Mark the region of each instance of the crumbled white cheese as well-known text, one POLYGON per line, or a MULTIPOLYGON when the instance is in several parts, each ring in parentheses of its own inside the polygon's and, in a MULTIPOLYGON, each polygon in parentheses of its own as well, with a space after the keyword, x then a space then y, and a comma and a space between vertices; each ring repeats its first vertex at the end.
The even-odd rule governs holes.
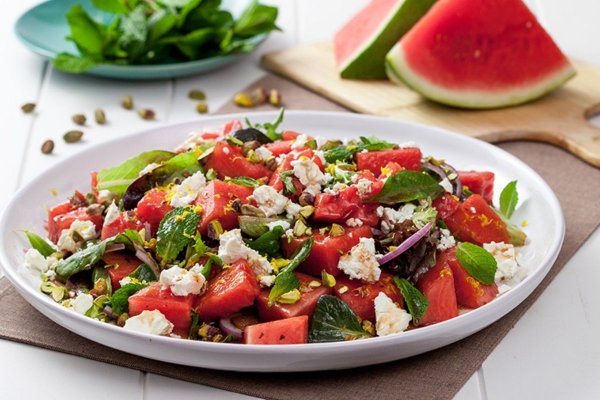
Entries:
POLYGON ((408 141, 398 145, 401 148, 418 148, 418 146, 416 142, 412 141, 408 141))
POLYGON ((495 281, 498 286, 501 293, 506 291, 526 277, 526 270, 519 266, 514 246, 503 242, 491 242, 483 244, 483 248, 489 252, 497 260, 497 268, 495 276, 495 281))
POLYGON ((95 223, 89 221, 74 220, 69 229, 64 229, 62 231, 57 244, 60 250, 66 251, 74 253, 80 248, 83 242, 97 237, 96 228, 95 223))
POLYGON ((294 149, 305 147, 305 146, 309 139, 307 135, 306 134, 302 134, 298 136, 297 136, 293 143, 292 144, 291 148, 294 149))
POLYGON ((302 207, 298 204, 291 201, 287 204, 287 205, 285 209, 288 218, 293 219, 296 217, 302 207))
POLYGON ((359 227, 363 225, 363 221, 357 218, 350 218, 346 220, 346 225, 350 227, 359 227))
POLYGON ((254 151, 257 156, 260 160, 265 161, 272 157, 274 155, 273 154, 270 150, 263 146, 256 148, 254 151))
POLYGON ((124 328, 130 330, 142 333, 146 333, 158 335, 169 335, 175 326, 158 310, 145 310, 138 315, 128 318, 125 323, 124 328))
POLYGON ((476 207, 471 206, 469 209, 471 213, 476 214, 477 212, 478 211, 474 208, 476 207))
POLYGON ((271 287, 274 283, 276 276, 274 275, 262 275, 259 280, 260 284, 264 287, 271 287))
POLYGON ((453 193, 453 188, 452 183, 447 179, 449 178, 443 178, 439 183, 440 187, 441 185, 447 193, 453 193))
POLYGON ((150 163, 139 172, 138 177, 140 177, 146 174, 151 172, 155 169, 161 166, 161 164, 157 163, 150 163))
POLYGON ((326 160, 325 159, 325 155, 323 151, 321 150, 315 150, 314 153, 320 160, 321 162, 324 166, 328 164, 326 160))
POLYGON ((384 292, 380 292, 374 300, 376 320, 376 331, 378 336, 386 336, 392 334, 403 332, 407 329, 412 318, 412 316, 405 310, 397 306, 384 292))
POLYGON ((28 269, 37 273, 45 273, 49 271, 54 269, 58 261, 54 256, 44 257, 38 250, 31 248, 26 253, 24 259, 24 267, 28 268, 28 269))
POLYGON ((173 207, 183 207, 189 204, 195 200, 200 192, 206 185, 206 179, 204 175, 201 171, 198 171, 181 182, 181 184, 174 186, 170 193, 170 205, 173 207))
POLYGON ((290 226, 291 226, 289 222, 284 220, 276 220, 278 221, 274 221, 267 223, 267 227, 270 231, 271 230, 277 226, 278 226, 282 227, 284 231, 290 228, 290 226))
POLYGON ((110 224, 116 220, 119 216, 120 212, 118 207, 113 200, 107 209, 106 212, 104 220, 104 224, 105 226, 110 224))
POLYGON ((260 255, 257 251, 250 248, 246 245, 242 238, 240 229, 234 229, 222 234, 219 239, 220 243, 219 244, 218 255, 224 263, 230 264, 240 259, 246 260, 256 276, 260 279, 264 276, 271 274, 273 270, 272 266, 266 258, 260 255))
POLYGON ((339 194, 339 192, 347 188, 348 186, 349 185, 340 182, 336 182, 331 188, 328 188, 324 189, 324 192, 330 194, 335 195, 339 194))
POLYGON ((331 176, 322 172, 317 164, 312 159, 306 158, 300 158, 302 159, 295 160, 291 162, 291 167, 292 165, 294 175, 300 180, 301 184, 307 187, 313 187, 320 191, 321 186, 326 184, 331 178, 331 176))
POLYGON ((357 185, 359 195, 363 196, 369 194, 372 188, 372 186, 373 182, 367 179, 363 178, 360 178, 356 183, 356 187, 357 185))
POLYGON ((85 315, 88 310, 93 306, 93 301, 94 299, 92 295, 85 293, 79 293, 71 302, 71 306, 73 310, 80 314, 85 315))
POLYGON ((375 282, 379 280, 381 274, 381 270, 375 254, 375 244, 373 238, 361 238, 358 244, 353 247, 348 254, 341 256, 338 264, 338 268, 348 275, 352 279, 358 279, 370 282, 375 282))
POLYGON ((441 228, 440 231, 441 235, 438 242, 436 246, 437 249, 441 251, 446 250, 452 247, 456 244, 454 237, 453 237, 448 229, 441 228))
POLYGON ((133 282, 132 278, 129 276, 127 276, 123 278, 119 281, 119 284, 121 287, 125 286, 125 285, 133 282))
POLYGON ((230 154, 230 150, 229 148, 225 146, 225 148, 224 146, 222 150, 223 152, 223 153, 227 155, 230 154))
POLYGON ((204 141, 205 140, 201 137, 201 133, 195 132, 190 132, 187 137, 185 141, 178 145, 175 150, 177 152, 184 152, 193 149, 204 141))
POLYGON ((252 197, 257 204, 258 208, 264 212, 266 217, 269 217, 283 213, 286 209, 289 199, 277 191, 273 187, 266 185, 255 187, 252 197))
POLYGON ((170 288, 172 293, 176 296, 186 296, 190 294, 198 295, 204 292, 206 284, 206 280, 202 272, 202 268, 199 264, 195 264, 191 269, 187 270, 177 266, 173 266, 161 272, 159 281, 163 286, 165 288, 170 288))
POLYGON ((407 203, 398 210, 392 208, 386 207, 380 207, 376 210, 377 214, 382 220, 381 224, 381 228, 384 233, 388 233, 392 229, 395 224, 405 222, 403 221, 411 220, 416 208, 415 204, 407 203))
POLYGON ((117 194, 112 192, 108 190, 100 190, 98 193, 97 198, 99 203, 103 203, 113 201, 117 196, 117 194))

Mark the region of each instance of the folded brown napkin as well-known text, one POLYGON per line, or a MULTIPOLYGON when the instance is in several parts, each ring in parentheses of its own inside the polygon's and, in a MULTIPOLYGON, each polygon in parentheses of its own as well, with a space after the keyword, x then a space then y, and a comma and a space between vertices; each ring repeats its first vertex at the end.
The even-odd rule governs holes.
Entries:
MULTIPOLYGON (((348 370, 307 373, 267 374, 226 372, 182 366, 146 359, 108 348, 71 333, 47 319, 21 298, 5 279, 0 280, 0 338, 16 341, 126 367, 142 370, 174 378, 268 399, 405 399, 445 399, 453 397, 548 285, 567 261, 600 223, 600 207, 593 207, 600 195, 600 169, 596 169, 558 148, 546 144, 530 142, 510 142, 499 146, 520 158, 533 168, 548 182, 559 198, 565 215, 567 228, 565 242, 557 261, 539 287, 519 306, 506 316, 489 327, 459 342, 425 354, 385 364, 348 370)), ((285 107, 293 109, 344 110, 338 106, 281 78, 269 76, 252 85, 280 89, 285 107)), ((242 111, 229 104, 221 112, 242 111)))

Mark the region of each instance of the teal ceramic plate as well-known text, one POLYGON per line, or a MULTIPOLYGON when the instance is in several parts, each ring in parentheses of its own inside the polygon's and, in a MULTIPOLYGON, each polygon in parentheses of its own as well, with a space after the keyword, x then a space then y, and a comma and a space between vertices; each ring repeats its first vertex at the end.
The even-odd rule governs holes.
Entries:
MULTIPOLYGON (((106 22, 111 19, 111 15, 93 8, 89 0, 51 0, 35 6, 23 14, 16 23, 15 32, 21 42, 34 52, 48 58, 52 58, 60 52, 78 53, 77 49, 73 43, 66 40, 69 30, 65 15, 69 8, 76 3, 80 3, 96 21, 106 22)), ((104 64, 93 68, 85 73, 93 75, 111 78, 135 80, 145 80, 171 78, 204 73, 231 63, 239 59, 243 54, 214 57, 194 61, 151 65, 127 66, 104 64)), ((223 2, 224 6, 235 16, 239 15, 251 1, 249 0, 232 0, 223 2)), ((257 44, 265 40, 268 35, 264 34, 254 38, 257 44)))

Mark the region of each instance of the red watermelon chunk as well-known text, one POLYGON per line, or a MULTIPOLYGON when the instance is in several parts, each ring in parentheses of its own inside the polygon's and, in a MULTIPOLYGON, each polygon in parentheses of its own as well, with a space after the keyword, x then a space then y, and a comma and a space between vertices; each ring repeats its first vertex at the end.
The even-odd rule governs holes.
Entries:
POLYGON ((386 57, 387 72, 390 80, 400 80, 425 97, 444 104, 467 108, 491 108, 515 105, 535 99, 557 88, 573 76, 575 72, 568 60, 524 3, 520 0, 439 0, 430 10, 389 52, 386 57))
POLYGON ((417 287, 423 294, 429 302, 428 307, 424 315, 419 322, 420 326, 428 325, 444 321, 453 318, 458 315, 457 298, 455 290, 455 285, 452 271, 448 265, 443 253, 439 255, 436 265, 424 274, 417 283, 417 287))

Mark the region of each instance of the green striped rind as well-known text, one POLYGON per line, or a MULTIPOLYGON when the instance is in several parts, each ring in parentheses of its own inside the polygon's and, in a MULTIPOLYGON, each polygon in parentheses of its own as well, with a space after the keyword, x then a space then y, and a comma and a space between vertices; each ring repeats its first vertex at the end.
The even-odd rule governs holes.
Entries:
POLYGON ((340 73, 342 78, 351 79, 386 79, 386 73, 384 63, 386 54, 392 47, 429 9, 434 4, 436 0, 405 0, 399 2, 397 8, 390 13, 391 15, 373 35, 345 64, 340 67, 340 73))
POLYGON ((385 59, 386 72, 390 80, 403 83, 426 98, 445 105, 470 109, 483 109, 507 107, 524 103, 538 98, 556 89, 575 76, 576 72, 569 63, 563 68, 558 69, 555 73, 542 80, 528 86, 514 87, 501 91, 496 89, 488 91, 467 89, 463 90, 451 89, 435 84, 409 66, 406 61, 401 43, 398 43, 390 50, 385 59))

